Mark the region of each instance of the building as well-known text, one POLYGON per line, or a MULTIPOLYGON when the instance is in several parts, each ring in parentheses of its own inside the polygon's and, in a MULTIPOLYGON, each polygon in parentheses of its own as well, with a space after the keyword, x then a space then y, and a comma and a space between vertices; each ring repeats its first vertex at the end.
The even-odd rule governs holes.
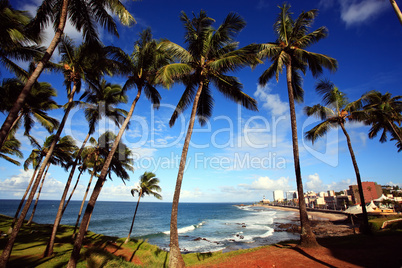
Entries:
MULTIPOLYGON (((382 196, 382 187, 379 185, 373 182, 362 182, 363 193, 366 204, 367 203, 371 202, 373 200, 378 198, 382 196)), ((361 204, 360 196, 359 192, 358 187, 357 185, 351 185, 349 186, 348 195, 352 195, 352 201, 356 204, 361 204)))
POLYGON ((274 202, 283 202, 284 200, 284 194, 283 190, 275 190, 273 193, 273 198, 274 202))

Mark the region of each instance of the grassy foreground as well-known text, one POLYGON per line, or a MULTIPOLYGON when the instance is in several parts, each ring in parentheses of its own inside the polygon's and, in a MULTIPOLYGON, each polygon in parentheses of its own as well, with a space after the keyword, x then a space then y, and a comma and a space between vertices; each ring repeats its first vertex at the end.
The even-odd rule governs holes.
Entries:
MULTIPOLYGON (((167 267, 168 261, 168 252, 163 251, 156 246, 150 244, 143 240, 133 241, 123 245, 124 238, 111 237, 88 232, 81 253, 81 257, 77 267, 167 267)), ((17 239, 9 263, 9 267, 65 267, 70 257, 73 242, 72 237, 73 227, 64 225, 60 226, 55 245, 54 253, 53 257, 41 258, 51 231, 51 225, 36 224, 34 223, 30 226, 23 226, 17 239)), ((235 256, 252 252, 259 250, 262 247, 235 251, 227 253, 216 252, 212 253, 193 253, 183 255, 185 261, 187 266, 202 265, 218 263, 224 262, 235 256)), ((358 236, 353 236, 338 238, 330 238, 326 239, 327 243, 355 244, 362 240, 368 239, 368 237, 358 236)), ((6 216, 0 215, 0 231, 6 234, 11 223, 11 218, 6 216)), ((4 247, 8 237, 0 237, 0 252, 4 247)), ((395 231, 400 237, 402 233, 402 224, 398 224, 395 231)), ((377 232, 376 235, 389 235, 389 233, 377 232)), ((383 220, 376 219, 374 224, 378 225, 383 220)), ((266 245, 264 248, 271 247, 266 245)))

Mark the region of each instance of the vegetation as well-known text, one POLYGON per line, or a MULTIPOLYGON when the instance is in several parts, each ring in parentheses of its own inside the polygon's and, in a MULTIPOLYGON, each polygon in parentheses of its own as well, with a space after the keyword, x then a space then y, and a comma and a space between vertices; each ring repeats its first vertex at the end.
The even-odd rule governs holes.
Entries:
MULTIPOLYGON (((125 245, 124 238, 119 238, 100 235, 89 231, 87 234, 87 240, 81 254, 82 257, 76 267, 167 267, 169 253, 160 249, 142 240, 132 240, 125 245), (106 246, 110 246, 114 252, 118 247, 126 252, 127 256, 131 258, 133 262, 129 262, 125 259, 116 255, 123 253, 121 252, 115 255, 105 249, 106 246)), ((51 231, 51 225, 43 225, 32 223, 32 225, 22 227, 18 238, 15 245, 15 251, 10 260, 9 265, 13 267, 62 267, 66 265, 72 248, 72 244, 71 235, 73 230, 72 226, 61 225, 57 237, 55 251, 51 257, 42 258, 43 248, 46 244, 51 231)), ((187 266, 204 265, 210 265, 223 263, 233 257, 247 253, 254 252, 264 248, 271 248, 276 251, 279 248, 289 248, 289 243, 293 244, 297 241, 286 241, 274 245, 234 251, 226 253, 219 252, 205 253, 195 253, 185 254, 183 258, 187 266)), ((329 245, 335 245, 339 247, 357 248, 361 245, 368 243, 372 238, 361 235, 353 235, 344 237, 334 237, 322 238, 319 240, 320 244, 329 245)), ((399 227, 392 227, 392 230, 380 231, 373 230, 376 237, 382 237, 390 236, 401 237, 402 233, 401 222, 399 222, 399 227)), ((5 232, 12 221, 10 217, 0 215, 0 232, 5 232)), ((382 222, 392 218, 378 218, 370 220, 371 227, 375 225, 380 226, 382 222)), ((5 238, 0 238, 0 249, 4 248, 5 242, 5 238)))
MULTIPOLYGON (((165 39, 155 40, 150 28, 143 30, 133 45, 133 53, 127 54, 122 48, 103 45, 99 29, 118 37, 116 19, 126 26, 134 24, 135 20, 121 1, 45 0, 41 2, 34 17, 30 17, 26 11, 15 10, 9 0, 0 0, 0 64, 14 77, 2 79, 0 90, 0 110, 6 117, 0 130, 0 158, 16 165, 21 165, 14 157, 23 158, 21 138, 28 139, 33 149, 24 163, 25 170, 33 169, 33 174, 13 219, 0 216, 0 230, 7 238, 0 237, 0 267, 62 267, 137 267, 179 267, 223 261, 232 256, 257 249, 227 253, 202 253, 181 255, 177 227, 178 207, 190 143, 196 120, 203 127, 209 123, 215 105, 213 93, 215 89, 229 99, 252 111, 257 111, 257 102, 243 91, 243 85, 233 73, 245 67, 255 67, 266 59, 271 63, 259 78, 258 84, 265 87, 273 77, 278 82, 280 74, 285 70, 292 136, 293 157, 298 196, 304 196, 299 151, 295 102, 303 102, 304 93, 302 78, 309 70, 315 79, 326 69, 332 72, 337 69, 337 61, 326 55, 308 51, 311 46, 328 36, 326 26, 310 31, 319 11, 315 9, 302 13, 294 20, 288 4, 283 4, 273 26, 277 40, 260 44, 245 44, 240 48, 236 38, 246 25, 245 19, 235 13, 229 13, 217 28, 213 27, 215 20, 202 11, 190 17, 184 12, 179 16, 184 28, 184 47, 165 39), (173 198, 170 228, 170 254, 143 241, 130 238, 141 197, 148 195, 161 199, 159 181, 152 172, 145 172, 140 178, 139 188, 132 189, 132 195, 139 194, 127 240, 108 237, 88 232, 91 215, 107 178, 117 177, 127 182, 133 169, 132 150, 121 140, 143 94, 157 110, 162 102, 157 87, 171 88, 174 84, 181 84, 184 90, 182 94, 174 93, 178 102, 169 122, 171 128, 185 110, 191 107, 179 165, 173 198), (60 165, 66 169, 70 168, 53 225, 37 225, 32 221, 49 165, 60 165), (91 174, 77 219, 76 227, 60 225, 61 218, 80 181, 80 177, 86 170, 91 174), (83 111, 89 125, 78 150, 75 140, 69 136, 62 137, 63 129, 73 108, 83 111), (56 103, 57 91, 50 83, 37 81, 44 70, 63 74, 67 103, 56 103), (98 121, 106 117, 120 129, 116 135, 109 131, 96 133, 98 121), (75 44, 64 32, 67 21, 82 34, 82 43, 75 44), (137 264, 129 263, 104 249, 110 247, 132 253, 131 259, 139 259, 137 264), (48 48, 42 47, 44 29, 49 25, 53 26, 54 36, 48 48), (39 145, 33 132, 35 127, 52 135, 39 145), (79 226, 84 205, 94 176, 96 183, 79 226), (24 226, 25 219, 36 194, 37 196, 28 226, 24 226), (80 171, 75 186, 66 199, 77 167, 80 171), (48 114, 63 108, 60 122, 48 114), (124 77, 124 85, 110 83, 114 76, 124 77), (49 61, 58 47, 60 62, 49 61), (130 97, 132 101, 127 112, 122 107, 130 97), (131 88, 136 88, 135 94, 128 94, 131 88)), ((368 134, 371 139, 379 135, 381 144, 389 139, 396 142, 397 151, 402 151, 402 97, 370 90, 357 100, 349 104, 344 95, 331 82, 321 80, 316 87, 324 102, 305 109, 307 116, 317 115, 323 121, 306 133, 305 138, 313 142, 327 133, 331 128, 340 127, 345 135, 355 171, 360 199, 364 202, 360 173, 345 124, 347 120, 358 120, 371 127, 368 134)), ((299 198, 301 226, 301 247, 317 246, 317 242, 309 223, 304 198, 299 198)), ((384 219, 369 219, 363 205, 364 231, 369 234, 369 225, 377 232, 384 219)), ((400 232, 401 222, 391 224, 391 229, 400 232)), ((397 188, 393 188, 394 195, 402 195, 397 188)), ((390 1, 394 8, 398 10, 395 1, 390 1)))

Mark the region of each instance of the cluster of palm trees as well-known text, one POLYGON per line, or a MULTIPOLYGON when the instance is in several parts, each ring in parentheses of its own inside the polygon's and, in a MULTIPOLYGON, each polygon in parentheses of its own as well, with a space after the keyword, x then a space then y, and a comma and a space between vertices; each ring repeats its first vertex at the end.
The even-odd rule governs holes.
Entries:
MULTIPOLYGON (((248 45, 239 49, 236 39, 237 34, 245 27, 245 21, 235 13, 229 13, 219 27, 213 28, 215 21, 202 11, 190 18, 183 11, 180 17, 185 30, 185 48, 166 39, 154 40, 150 28, 142 31, 130 55, 117 47, 103 45, 96 31, 98 24, 113 34, 118 35, 115 21, 109 12, 116 14, 122 24, 129 25, 136 22, 120 1, 44 0, 40 6, 34 18, 29 18, 26 13, 14 10, 7 1, 1 1, 0 10, 2 25, 9 30, 0 34, 0 58, 4 66, 14 73, 16 78, 2 80, 0 111, 8 114, 0 130, 0 157, 18 164, 9 155, 21 156, 15 132, 23 121, 26 136, 30 139, 34 149, 24 164, 25 169, 32 165, 34 172, 15 217, 8 241, 0 259, 0 267, 6 266, 16 238, 36 194, 38 199, 48 169, 51 164, 61 165, 70 170, 44 256, 52 255, 57 231, 60 221, 83 172, 88 171, 91 175, 75 226, 74 245, 68 267, 76 267, 83 241, 96 202, 105 182, 112 172, 123 181, 129 179, 128 171, 133 170, 130 150, 121 140, 143 91, 156 109, 160 106, 161 97, 156 87, 161 86, 169 88, 176 83, 182 83, 185 89, 168 124, 173 126, 179 114, 191 106, 189 123, 184 142, 173 199, 171 217, 169 267, 185 267, 180 252, 177 228, 178 207, 186 160, 195 120, 203 126, 212 115, 213 104, 212 89, 216 89, 229 99, 239 103, 247 109, 257 111, 257 104, 255 100, 243 92, 241 81, 229 74, 244 67, 253 67, 269 59, 272 63, 259 78, 259 85, 266 85, 274 75, 277 81, 285 68, 290 110, 295 174, 299 197, 304 195, 298 145, 295 102, 303 102, 302 77, 309 69, 314 77, 320 76, 325 68, 334 72, 337 68, 337 61, 327 55, 310 52, 305 49, 327 36, 327 30, 324 26, 310 32, 311 26, 317 14, 317 10, 304 11, 294 21, 288 4, 282 5, 274 27, 277 38, 275 42, 248 45), (79 149, 70 137, 60 137, 70 111, 74 107, 82 108, 89 124, 88 133, 79 149), (55 91, 49 84, 36 82, 44 69, 63 73, 68 102, 61 106, 54 102, 55 91), (97 140, 92 136, 101 117, 109 117, 120 129, 116 135, 110 132, 103 133, 97 140), (36 120, 50 132, 57 132, 49 137, 42 147, 29 133, 36 120), (83 34, 83 44, 76 47, 73 41, 63 34, 67 19, 83 34), (31 44, 40 44, 42 31, 49 22, 53 23, 56 35, 47 49, 31 44), (128 111, 118 108, 119 104, 128 102, 127 91, 132 88, 138 89, 128 111), (47 115, 47 111, 61 107, 65 110, 61 123, 47 115), (126 80, 124 86, 108 83, 106 78, 113 75, 125 76, 126 80), (93 177, 98 177, 79 226, 78 226, 93 177), (30 69, 26 71, 15 64, 15 60, 31 61, 30 69), (61 56, 60 63, 54 63, 49 60, 57 47, 61 56), (79 172, 75 185, 67 199, 67 196, 77 167, 79 172), (78 100, 74 99, 83 86, 85 90, 78 100)), ((306 138, 314 141, 325 134, 331 127, 340 126, 347 139, 358 183, 361 187, 360 176, 348 134, 345 129, 345 120, 359 120, 372 127, 368 136, 374 137, 382 130, 381 142, 386 141, 388 132, 402 151, 400 122, 402 109, 401 96, 393 97, 388 93, 370 92, 355 102, 348 103, 344 95, 330 81, 322 80, 317 85, 317 90, 323 97, 323 104, 305 108, 307 115, 318 115, 324 121, 306 133, 306 138)), ((160 198, 159 179, 155 178, 155 174, 146 172, 141 176, 139 188, 133 189, 132 194, 138 193, 138 200, 127 242, 130 238, 140 198, 147 194, 160 198)), ((302 246, 318 245, 309 224, 304 198, 299 198, 302 246)))

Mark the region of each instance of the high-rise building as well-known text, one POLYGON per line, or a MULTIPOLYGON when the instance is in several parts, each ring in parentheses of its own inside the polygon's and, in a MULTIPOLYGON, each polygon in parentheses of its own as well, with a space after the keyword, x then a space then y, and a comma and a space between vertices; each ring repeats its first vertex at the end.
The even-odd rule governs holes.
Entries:
POLYGON ((281 202, 284 200, 284 194, 283 190, 275 190, 273 193, 273 197, 274 201, 281 202))

